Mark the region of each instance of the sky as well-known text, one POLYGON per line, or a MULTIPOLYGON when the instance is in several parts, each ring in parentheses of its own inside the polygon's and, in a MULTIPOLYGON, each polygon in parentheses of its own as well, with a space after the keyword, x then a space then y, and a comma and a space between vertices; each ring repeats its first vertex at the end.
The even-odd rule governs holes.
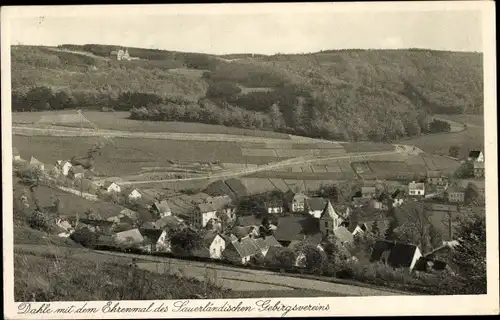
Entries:
POLYGON ((128 12, 115 10, 111 15, 108 9, 105 14, 87 13, 83 9, 79 14, 74 11, 61 11, 56 14, 32 14, 10 19, 11 44, 38 45, 85 44, 108 44, 124 46, 162 49, 167 50, 218 54, 239 53, 258 53, 263 54, 316 52, 322 50, 349 49, 355 48, 364 49, 424 48, 439 50, 482 52, 482 34, 481 11, 455 11, 445 10, 423 11, 359 11, 303 10, 257 11, 233 10, 232 12, 220 10, 196 10, 177 12, 143 10, 134 14, 128 12))

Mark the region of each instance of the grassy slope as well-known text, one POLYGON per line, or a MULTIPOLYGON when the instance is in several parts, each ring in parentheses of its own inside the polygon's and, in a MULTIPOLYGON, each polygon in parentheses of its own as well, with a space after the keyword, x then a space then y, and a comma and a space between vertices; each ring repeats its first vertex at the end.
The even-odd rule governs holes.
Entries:
MULTIPOLYGON (((342 50, 300 55, 279 55, 251 58, 228 62, 201 55, 210 61, 207 65, 217 79, 234 82, 241 86, 272 88, 284 83, 292 83, 309 91, 312 95, 325 101, 327 110, 321 111, 334 116, 341 125, 349 128, 353 126, 368 128, 371 122, 383 121, 389 113, 397 114, 426 106, 450 107, 460 105, 468 105, 467 112, 479 114, 482 110, 482 56, 477 53, 460 53, 423 50, 342 50), (416 99, 407 92, 408 87, 418 91, 423 98, 416 99)), ((154 54, 162 56, 162 60, 120 62, 51 51, 43 48, 23 47, 15 46, 12 51, 13 80, 12 85, 14 90, 25 89, 34 85, 46 85, 57 89, 66 88, 77 91, 88 90, 102 90, 115 93, 125 90, 152 92, 165 96, 180 96, 190 100, 196 100, 205 95, 207 83, 198 77, 199 71, 179 71, 179 60, 173 60, 172 53, 159 51, 154 54), (172 73, 167 68, 175 68, 172 73)), ((193 63, 184 57, 183 65, 193 63)), ((268 110, 268 106, 254 106, 268 110)), ((178 53, 182 57, 188 54, 178 53)))

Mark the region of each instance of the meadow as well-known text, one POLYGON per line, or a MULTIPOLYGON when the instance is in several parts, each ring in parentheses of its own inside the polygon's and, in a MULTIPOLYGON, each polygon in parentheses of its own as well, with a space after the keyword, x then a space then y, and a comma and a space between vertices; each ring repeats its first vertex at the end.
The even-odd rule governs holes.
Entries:
MULTIPOLYGON (((84 116, 98 128, 103 129, 129 131, 152 132, 189 133, 224 134, 257 137, 283 139, 290 139, 289 135, 275 132, 244 129, 223 126, 198 123, 178 122, 165 122, 145 121, 129 119, 130 113, 125 111, 108 112, 94 111, 84 111, 84 116)), ((44 116, 64 114, 76 114, 76 110, 65 110, 63 111, 20 112, 12 112, 12 120, 13 124, 32 124, 37 122, 44 116)), ((62 123, 61 125, 73 127, 79 127, 81 123, 62 123)))

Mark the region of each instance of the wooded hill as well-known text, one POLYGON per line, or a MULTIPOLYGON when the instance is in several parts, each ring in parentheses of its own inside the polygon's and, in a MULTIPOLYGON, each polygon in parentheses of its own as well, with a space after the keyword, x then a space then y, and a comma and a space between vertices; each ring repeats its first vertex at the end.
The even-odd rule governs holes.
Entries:
POLYGON ((12 82, 14 110, 24 110, 103 106, 129 110, 135 107, 132 116, 143 119, 192 121, 287 132, 319 137, 352 140, 385 140, 416 135, 429 130, 428 116, 432 114, 455 113, 483 114, 483 98, 482 53, 448 52, 417 49, 399 50, 342 50, 303 54, 254 55, 242 54, 220 56, 136 48, 127 48, 130 55, 141 60, 119 61, 109 55, 121 47, 112 45, 65 45, 57 48, 22 46, 12 46, 12 82))

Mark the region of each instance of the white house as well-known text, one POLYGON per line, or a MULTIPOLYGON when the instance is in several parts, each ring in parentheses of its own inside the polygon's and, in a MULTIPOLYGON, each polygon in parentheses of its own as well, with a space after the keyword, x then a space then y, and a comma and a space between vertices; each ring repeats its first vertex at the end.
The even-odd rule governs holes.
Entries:
POLYGON ((65 176, 67 176, 71 169, 72 165, 69 161, 59 160, 58 160, 56 164, 56 168, 57 166, 61 171, 61 173, 65 176))
POLYGON ((334 234, 334 230, 340 226, 343 221, 342 217, 336 212, 332 205, 330 201, 328 201, 321 215, 319 223, 320 225, 320 232, 324 235, 334 234))
POLYGON ((475 162, 484 162, 484 153, 481 151, 470 151, 468 157, 468 161, 475 162))
POLYGON ((410 197, 411 196, 424 196, 425 194, 425 184, 423 183, 418 183, 414 181, 413 181, 409 183, 409 187, 408 188, 410 197))
POLYGON ((133 189, 127 196, 129 200, 136 200, 141 199, 142 195, 137 189, 133 189))
POLYGON ((204 247, 208 250, 209 254, 209 257, 213 259, 221 259, 223 251, 225 250, 226 246, 226 240, 217 232, 213 233, 207 233, 203 240, 204 247))
POLYGON ((280 214, 284 212, 284 210, 282 202, 276 201, 270 201, 265 204, 266 210, 268 214, 280 214))
POLYGON ((117 193, 121 192, 121 187, 117 184, 116 183, 111 181, 107 181, 103 186, 102 188, 107 192, 110 193, 117 193))
POLYGON ((284 198, 285 203, 288 208, 289 212, 301 212, 305 210, 305 202, 307 198, 309 197, 304 194, 299 192, 300 193, 295 193, 290 190, 285 193, 284 198))
POLYGON ((380 261, 394 268, 404 268, 409 269, 411 272, 420 258, 422 254, 417 245, 399 243, 390 241, 382 240, 378 240, 374 245, 370 259, 371 262, 376 262, 380 261))
POLYGON ((195 227, 200 228, 204 228, 211 219, 217 219, 217 211, 213 206, 211 203, 200 203, 202 204, 198 204, 193 216, 193 223, 195 227))
POLYGON ((140 229, 140 232, 144 240, 141 244, 141 248, 149 252, 168 252, 171 250, 170 243, 167 236, 167 232, 165 230, 155 229, 140 229))

